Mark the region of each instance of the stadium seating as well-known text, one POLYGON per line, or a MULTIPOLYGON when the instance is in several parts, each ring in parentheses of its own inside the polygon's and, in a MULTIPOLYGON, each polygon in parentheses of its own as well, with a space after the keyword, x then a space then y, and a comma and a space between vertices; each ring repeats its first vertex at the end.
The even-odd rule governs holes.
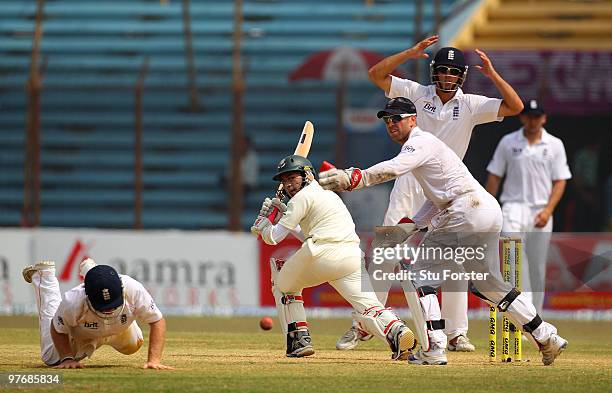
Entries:
POLYGON ((606 50, 612 49, 612 0, 541 0, 537 1, 523 0, 489 0, 482 3, 478 17, 472 19, 470 23, 463 27, 463 31, 457 36, 455 44, 460 47, 472 47, 506 49, 561 49, 606 50))
MULTIPOLYGON (((156 0, 49 0, 45 3, 41 55, 44 77, 41 118, 42 143, 41 158, 41 226, 107 227, 128 228, 134 225, 134 89, 145 58, 149 61, 144 87, 143 140, 143 224, 145 228, 226 228, 228 194, 219 182, 229 162, 232 121, 232 92, 233 2, 229 0, 192 0, 190 7, 199 107, 190 106, 181 1, 170 1, 165 5, 156 0)), ((333 157, 336 119, 335 82, 306 80, 291 83, 286 76, 313 53, 339 46, 353 46, 389 55, 414 41, 414 1, 386 0, 369 6, 364 2, 349 0, 246 0, 244 6, 244 37, 242 48, 246 88, 244 99, 244 131, 254 139, 261 163, 260 186, 247 196, 243 225, 247 226, 262 197, 271 193, 274 186, 269 178, 278 159, 293 150, 296 136, 307 118, 314 122, 317 132, 312 158, 316 165, 321 159, 333 157)), ((19 0, 3 0, 0 6, 0 213, 0 226, 19 226, 23 196, 25 130, 28 98, 25 86, 28 79, 36 3, 19 0)), ((350 82, 348 98, 350 105, 366 102, 379 92, 366 81, 350 82)), ((431 30, 433 23, 433 2, 424 2, 423 30, 431 30)), ((447 14, 455 0, 443 0, 442 11, 447 14)))

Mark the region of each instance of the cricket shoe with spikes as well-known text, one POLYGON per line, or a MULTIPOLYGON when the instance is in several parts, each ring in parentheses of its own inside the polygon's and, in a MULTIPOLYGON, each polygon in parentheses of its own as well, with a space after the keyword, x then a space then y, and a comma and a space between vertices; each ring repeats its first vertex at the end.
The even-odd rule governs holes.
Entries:
POLYGON ((24 279, 27 283, 32 283, 32 277, 34 273, 44 270, 49 270, 55 268, 55 261, 41 261, 33 265, 27 266, 22 270, 22 274, 24 279))
POLYGON ((565 350, 568 344, 568 341, 556 334, 551 334, 550 338, 549 338, 545 344, 540 344, 540 351, 542 355, 542 361, 544 365, 552 365, 557 357, 560 355, 563 350, 565 350))
POLYGON ((286 357, 303 357, 313 355, 315 351, 312 344, 312 340, 308 330, 296 330, 287 334, 287 346, 286 357))
POLYGON ((462 334, 450 340, 446 349, 450 351, 463 352, 475 352, 475 347, 470 341, 468 337, 462 334))
POLYGON ((434 344, 431 344, 431 347, 429 351, 420 350, 416 352, 408 357, 408 361, 410 364, 425 365, 446 365, 448 361, 446 356, 445 349, 434 344))
POLYGON ((358 345, 359 341, 366 341, 372 338, 374 336, 361 329, 357 326, 353 326, 348 330, 337 340, 336 345, 337 350, 352 350, 358 345))
POLYGON ((397 325, 387 336, 387 340, 392 351, 392 360, 406 360, 410 356, 411 352, 416 346, 417 342, 414 334, 411 329, 402 323, 401 325, 397 325))

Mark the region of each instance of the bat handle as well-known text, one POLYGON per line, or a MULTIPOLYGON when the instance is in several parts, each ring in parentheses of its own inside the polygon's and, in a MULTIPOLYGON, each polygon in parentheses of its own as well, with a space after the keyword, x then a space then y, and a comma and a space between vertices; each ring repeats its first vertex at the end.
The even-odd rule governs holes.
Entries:
POLYGON ((272 208, 272 212, 269 214, 267 218, 273 223, 277 215, 278 215, 279 210, 276 206, 272 208))

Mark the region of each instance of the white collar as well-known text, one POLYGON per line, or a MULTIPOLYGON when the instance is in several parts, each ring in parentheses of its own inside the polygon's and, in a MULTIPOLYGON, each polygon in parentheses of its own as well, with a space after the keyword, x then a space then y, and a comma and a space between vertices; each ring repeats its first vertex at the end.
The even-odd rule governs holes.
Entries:
MULTIPOLYGON (((550 142, 551 137, 544 127, 542 127, 542 133, 540 141, 536 144, 546 144, 550 142)), ((528 143, 529 142, 525 136, 524 133, 524 127, 521 127, 518 131, 518 139, 520 142, 524 142, 528 143)))

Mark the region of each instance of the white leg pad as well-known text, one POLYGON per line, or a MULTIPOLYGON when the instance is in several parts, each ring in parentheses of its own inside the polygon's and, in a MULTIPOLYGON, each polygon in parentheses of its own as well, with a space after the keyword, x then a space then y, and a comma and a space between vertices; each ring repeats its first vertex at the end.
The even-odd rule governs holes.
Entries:
POLYGON ((375 335, 383 340, 387 343, 387 335, 391 329, 399 323, 403 325, 403 323, 396 314, 392 312, 390 308, 385 308, 377 306, 374 306, 367 309, 362 313, 354 312, 352 313, 353 317, 359 324, 361 328, 371 334, 375 335))
POLYGON ((288 333, 288 325, 295 323, 296 329, 305 329, 307 326, 305 311, 301 291, 298 293, 283 293, 277 289, 275 282, 284 261, 271 258, 270 263, 272 278, 272 290, 276 305, 281 327, 285 335, 288 333))

